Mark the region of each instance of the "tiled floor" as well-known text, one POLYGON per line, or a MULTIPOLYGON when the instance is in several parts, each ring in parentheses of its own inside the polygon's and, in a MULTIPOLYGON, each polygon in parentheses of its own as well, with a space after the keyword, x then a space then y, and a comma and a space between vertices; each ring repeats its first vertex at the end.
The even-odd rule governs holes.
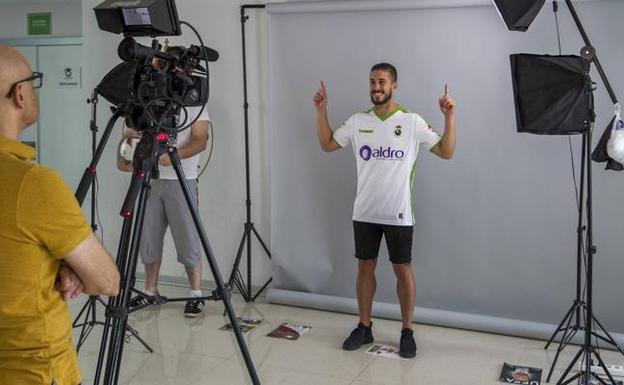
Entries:
MULTIPOLYGON (((238 316, 264 319, 264 323, 246 339, 262 385, 499 385, 498 376, 503 362, 544 368, 544 378, 554 355, 554 347, 549 352, 542 349, 545 342, 423 325, 415 325, 415 334, 419 350, 416 358, 411 360, 393 360, 364 354, 364 348, 354 352, 346 352, 341 349, 342 341, 356 323, 355 316, 263 303, 247 304, 235 296, 232 301, 238 316), (304 323, 312 326, 311 330, 296 342, 265 337, 267 333, 285 321, 304 323)), ((195 319, 183 318, 183 303, 171 303, 142 310, 132 315, 129 322, 155 351, 151 355, 134 338, 130 338, 124 349, 119 384, 154 385, 188 385, 211 384, 234 385, 251 383, 232 333, 217 329, 228 321, 223 315, 222 302, 209 302, 201 316, 195 319)), ((85 385, 93 382, 102 328, 96 325, 79 354, 85 385)), ((400 330, 400 322, 375 319, 374 331, 377 342, 397 344, 400 330)), ((562 354, 552 382, 556 383, 559 374, 571 360, 578 348, 570 345, 562 354)), ((188 295, 186 289, 171 287, 161 287, 161 294, 172 297, 188 295)), ((610 351, 602 351, 603 357, 608 363, 622 363, 624 358, 610 351)), ((75 314, 81 307, 83 302, 75 301, 70 305, 75 314)), ((80 331, 75 328, 74 339, 80 331)))

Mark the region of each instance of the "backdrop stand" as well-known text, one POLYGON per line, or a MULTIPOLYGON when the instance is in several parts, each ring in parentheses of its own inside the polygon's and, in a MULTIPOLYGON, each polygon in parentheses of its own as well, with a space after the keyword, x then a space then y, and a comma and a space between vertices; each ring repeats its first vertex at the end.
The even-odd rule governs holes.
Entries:
POLYGON ((243 69, 244 104, 243 103, 244 113, 245 151, 246 191, 246 220, 243 233, 235 260, 228 283, 228 287, 236 287, 246 302, 253 302, 268 286, 273 281, 270 277, 259 290, 254 295, 252 284, 252 256, 251 250, 252 234, 254 235, 262 247, 268 259, 271 259, 271 253, 262 238, 257 231, 251 217, 251 211, 250 170, 249 147, 249 125, 248 110, 249 108, 247 86, 246 48, 245 33, 245 24, 250 17, 246 15, 246 9, 262 9, 266 7, 264 4, 253 4, 249 5, 242 5, 240 8, 242 39, 243 69), (243 251, 246 246, 247 278, 246 282, 240 270, 240 265, 242 261, 243 251))

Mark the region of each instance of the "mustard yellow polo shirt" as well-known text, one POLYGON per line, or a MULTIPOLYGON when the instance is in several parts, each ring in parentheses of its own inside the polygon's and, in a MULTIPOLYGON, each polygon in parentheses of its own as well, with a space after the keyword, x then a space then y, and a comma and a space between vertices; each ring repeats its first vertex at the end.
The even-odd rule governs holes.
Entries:
POLYGON ((71 320, 68 306, 54 287, 55 280, 61 259, 77 247, 92 231, 87 223, 73 194, 58 173, 33 162, 35 152, 33 148, 0 136, 0 384, 22 385, 39 384, 75 385, 81 382, 80 373, 71 335, 71 320))

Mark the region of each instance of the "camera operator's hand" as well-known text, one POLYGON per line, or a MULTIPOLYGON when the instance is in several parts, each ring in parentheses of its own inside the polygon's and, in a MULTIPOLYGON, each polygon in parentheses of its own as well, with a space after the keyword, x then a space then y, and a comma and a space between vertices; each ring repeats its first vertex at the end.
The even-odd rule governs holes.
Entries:
POLYGON ((83 283, 73 270, 69 266, 62 264, 59 269, 56 279, 55 284, 55 288, 62 295, 64 300, 68 300, 76 298, 80 294, 81 294, 84 288, 83 283))
POLYGON ((159 157, 159 165, 162 166, 171 166, 171 160, 169 154, 165 153, 159 157))

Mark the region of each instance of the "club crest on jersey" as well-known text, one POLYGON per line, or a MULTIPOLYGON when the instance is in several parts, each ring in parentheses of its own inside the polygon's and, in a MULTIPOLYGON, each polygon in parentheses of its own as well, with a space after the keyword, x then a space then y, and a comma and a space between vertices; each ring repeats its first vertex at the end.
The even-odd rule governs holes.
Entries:
POLYGON ((359 153, 361 157, 364 161, 368 161, 372 158, 382 160, 402 160, 405 156, 405 152, 402 150, 398 150, 394 149, 390 146, 386 147, 381 146, 377 148, 372 148, 368 145, 364 145, 360 148, 359 153))
POLYGON ((401 125, 397 125, 395 128, 394 133, 395 136, 400 137, 402 135, 403 131, 402 132, 402 127, 401 125))

